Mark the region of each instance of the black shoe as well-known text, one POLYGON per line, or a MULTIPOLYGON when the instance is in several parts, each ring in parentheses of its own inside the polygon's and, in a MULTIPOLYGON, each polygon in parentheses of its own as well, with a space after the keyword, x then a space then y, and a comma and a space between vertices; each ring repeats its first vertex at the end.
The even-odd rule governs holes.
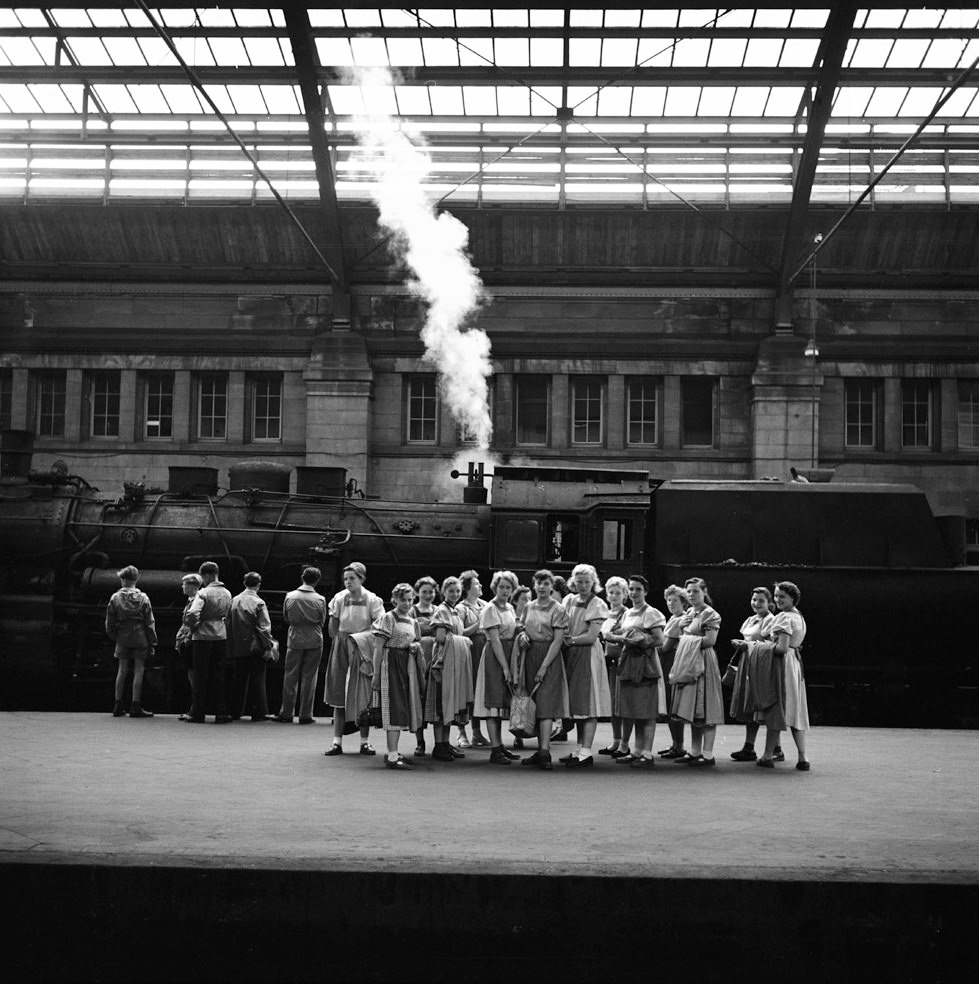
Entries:
POLYGON ((340 755, 344 753, 342 746, 338 744, 333 744, 331 748, 324 752, 324 756, 330 757, 340 755))
POLYGON ((745 747, 738 751, 731 753, 731 759, 740 762, 753 762, 757 760, 757 754, 753 748, 749 748, 745 747))
POLYGON ((796 770, 801 771, 810 771, 810 762, 807 760, 801 760, 795 765, 796 770))
POLYGON ((777 762, 785 761, 785 756, 783 751, 780 746, 776 746, 773 755, 773 760, 777 762))
POLYGON ((436 742, 430 757, 435 761, 450 762, 455 761, 455 757, 452 752, 451 746, 446 742, 436 742))
POLYGON ((489 758, 490 763, 498 765, 504 765, 509 766, 511 762, 511 758, 507 756, 501 746, 492 749, 489 758))
POLYGON ((552 733, 550 740, 552 743, 557 742, 565 742, 568 738, 568 732, 561 729, 555 729, 552 733))
POLYGON ((514 754, 509 750, 501 746, 501 749, 503 753, 508 759, 512 761, 520 759, 520 756, 514 754))
POLYGON ((112 713, 112 717, 122 717, 126 714, 123 703, 122 701, 116 701, 112 713))
POLYGON ((308 718, 304 718, 300 717, 298 722, 300 725, 304 725, 311 724, 315 723, 315 718, 310 717, 308 718))
POLYGON ((205 718, 202 716, 193 716, 188 714, 181 719, 189 723, 194 723, 201 724, 205 723, 205 718))
POLYGON ((714 757, 706 758, 702 755, 692 756, 687 760, 686 764, 691 767, 696 768, 714 767, 716 764, 714 757))
POLYGON ((151 718, 154 716, 153 712, 144 709, 140 703, 134 702, 132 705, 129 715, 132 718, 151 718))
POLYGON ((279 723, 290 724, 292 723, 292 718, 281 715, 275 715, 273 719, 279 723))
POLYGON ((598 753, 600 755, 615 756, 619 749, 618 743, 605 747, 599 750, 598 753))
MULTIPOLYGON (((625 749, 617 748, 616 750, 610 753, 612 759, 615 760, 632 757, 630 749, 625 749)), ((603 749, 600 754, 604 753, 603 749)))
POLYGON ((572 769, 577 769, 590 767, 594 766, 594 757, 592 756, 582 759, 575 756, 569 761, 565 762, 566 766, 572 769))
POLYGON ((216 715, 214 722, 216 724, 223 724, 232 723, 233 718, 229 715, 216 715))
POLYGON ((466 756, 464 752, 459 748, 448 743, 445 743, 448 745, 449 751, 453 758, 465 758, 466 756))
POLYGON ((569 753, 569 754, 560 758, 559 761, 564 764, 567 764, 578 757, 575 753, 569 753))

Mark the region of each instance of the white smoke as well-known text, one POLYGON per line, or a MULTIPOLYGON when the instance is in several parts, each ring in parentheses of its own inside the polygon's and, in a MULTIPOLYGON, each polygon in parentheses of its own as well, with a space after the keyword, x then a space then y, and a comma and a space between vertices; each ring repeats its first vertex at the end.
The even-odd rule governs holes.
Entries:
POLYGON ((346 81, 360 86, 366 113, 353 121, 360 150, 357 164, 373 176, 371 193, 379 212, 379 224, 392 234, 392 245, 413 275, 407 286, 425 302, 425 322, 421 333, 426 360, 438 370, 440 392, 455 420, 459 423, 467 440, 475 442, 477 449, 488 449, 492 428, 488 404, 488 378, 491 372, 490 343, 487 333, 466 324, 485 296, 482 282, 466 255, 468 228, 448 212, 436 213, 422 186, 432 164, 423 146, 409 139, 386 110, 394 80, 386 69, 354 69, 346 81))

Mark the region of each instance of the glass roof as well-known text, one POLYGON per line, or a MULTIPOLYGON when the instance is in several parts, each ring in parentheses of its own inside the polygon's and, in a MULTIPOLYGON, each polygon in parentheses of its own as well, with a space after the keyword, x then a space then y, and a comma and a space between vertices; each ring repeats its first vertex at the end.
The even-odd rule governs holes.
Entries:
MULTIPOLYGON (((787 203, 802 155, 832 27, 829 8, 586 9, 582 8, 309 8, 307 49, 297 66, 286 8, 251 5, 149 7, 66 3, 54 8, 0 8, 0 200, 30 202, 64 197, 108 201, 260 201, 273 194, 228 130, 237 134, 282 198, 299 202, 319 199, 316 163, 301 89, 302 69, 313 70, 339 200, 367 200, 371 177, 356 154, 356 119, 366 108, 356 72, 375 67, 392 72, 392 84, 368 93, 370 106, 428 146, 431 163, 426 190, 448 204, 707 204, 787 203)), ((861 8, 847 34, 810 196, 817 202, 852 202, 955 85, 954 91, 873 192, 873 202, 965 203, 979 201, 979 72, 968 70, 979 56, 979 8, 861 8)))

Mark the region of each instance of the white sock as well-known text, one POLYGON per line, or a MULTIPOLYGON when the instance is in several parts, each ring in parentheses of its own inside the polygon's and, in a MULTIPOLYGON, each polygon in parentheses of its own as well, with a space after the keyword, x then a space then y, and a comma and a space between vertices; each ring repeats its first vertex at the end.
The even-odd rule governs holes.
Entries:
POLYGON ((587 759, 593 757, 592 749, 588 748, 580 748, 577 757, 582 761, 587 759))
POLYGON ((387 757, 388 761, 394 762, 398 760, 400 756, 398 752, 394 751, 395 752, 388 752, 387 757))

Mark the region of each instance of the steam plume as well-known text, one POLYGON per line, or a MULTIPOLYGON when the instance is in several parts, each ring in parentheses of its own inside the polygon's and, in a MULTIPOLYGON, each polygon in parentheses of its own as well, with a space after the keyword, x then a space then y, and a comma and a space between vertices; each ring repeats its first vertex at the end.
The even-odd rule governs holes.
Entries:
POLYGON ((354 70, 347 81, 360 86, 365 108, 364 116, 353 120, 360 151, 358 163, 373 175, 372 196, 379 211, 379 224, 392 234, 393 247, 413 275, 407 286, 425 302, 425 322, 420 335, 425 347, 424 359, 438 370, 441 396, 468 439, 476 442, 479 450, 488 448, 491 435, 487 380, 491 372, 489 337, 484 332, 467 326, 467 321, 485 297, 482 282, 466 255, 468 228, 448 212, 437 214, 421 186, 432 165, 423 147, 409 139, 383 107, 395 81, 386 69, 354 70))

